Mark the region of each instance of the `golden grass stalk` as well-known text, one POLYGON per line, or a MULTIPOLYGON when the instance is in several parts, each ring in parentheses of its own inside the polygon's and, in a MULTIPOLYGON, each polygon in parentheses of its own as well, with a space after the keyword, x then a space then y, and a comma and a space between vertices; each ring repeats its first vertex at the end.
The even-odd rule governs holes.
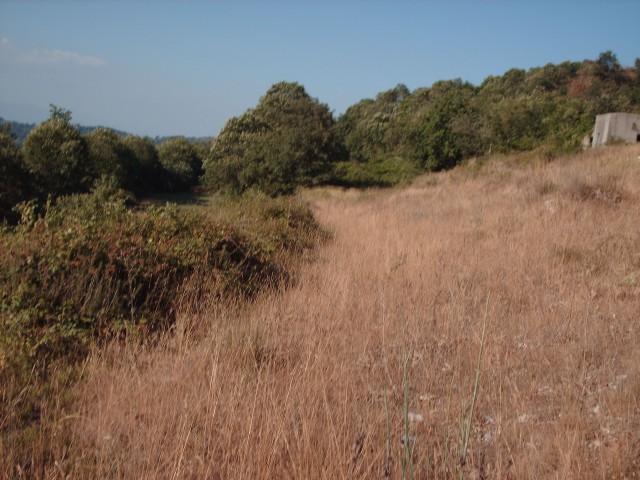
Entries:
MULTIPOLYGON (((474 385, 470 410, 463 439, 463 443, 460 463, 462 467, 465 465, 470 436, 471 432, 473 419, 478 392, 481 369, 481 363, 484 349, 488 310, 489 301, 490 295, 488 295, 486 301, 481 340, 476 369, 474 385)), ((460 468, 460 479, 462 479, 464 475, 464 469, 460 468)))

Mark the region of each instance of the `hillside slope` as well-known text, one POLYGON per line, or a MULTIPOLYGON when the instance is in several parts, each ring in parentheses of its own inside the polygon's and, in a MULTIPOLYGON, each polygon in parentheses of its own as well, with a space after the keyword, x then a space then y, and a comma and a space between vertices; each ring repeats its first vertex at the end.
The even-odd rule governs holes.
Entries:
POLYGON ((605 148, 549 163, 498 159, 426 176, 404 190, 364 192, 325 190, 306 192, 318 218, 335 236, 286 290, 263 296, 251 305, 238 308, 214 308, 199 318, 182 315, 183 326, 206 324, 191 335, 186 327, 157 347, 115 346, 92 358, 77 391, 77 412, 59 414, 74 434, 71 447, 58 447, 60 468, 73 476, 111 478, 399 478, 403 472, 418 478, 460 478, 459 469, 469 478, 631 478, 640 468, 640 350, 640 229, 640 150, 638 146, 605 148), (484 320, 487 330, 466 459, 460 459, 469 415, 484 320))

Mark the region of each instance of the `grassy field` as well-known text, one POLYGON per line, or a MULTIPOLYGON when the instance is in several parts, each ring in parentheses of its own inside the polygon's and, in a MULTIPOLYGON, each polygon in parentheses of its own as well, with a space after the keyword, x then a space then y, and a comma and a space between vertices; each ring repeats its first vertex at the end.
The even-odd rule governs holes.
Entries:
MULTIPOLYGON (((114 343, 94 354, 84 363, 82 379, 74 388, 73 408, 58 409, 52 399, 49 437, 38 441, 52 445, 52 459, 38 471, 43 478, 368 478, 571 479, 639 478, 640 466, 640 147, 610 147, 548 162, 531 159, 497 158, 474 162, 453 171, 425 176, 403 189, 372 191, 314 190, 301 193, 332 237, 303 262, 287 288, 263 293, 246 304, 210 306, 179 314, 174 332, 152 345, 114 343)), ((3 473, 19 477, 19 465, 3 473)))

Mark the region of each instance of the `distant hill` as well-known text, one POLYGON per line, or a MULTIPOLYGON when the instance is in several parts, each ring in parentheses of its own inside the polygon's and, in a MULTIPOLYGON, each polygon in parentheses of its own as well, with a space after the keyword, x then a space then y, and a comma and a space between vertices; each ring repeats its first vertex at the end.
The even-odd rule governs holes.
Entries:
MULTIPOLYGON (((194 143, 204 143, 209 142, 215 137, 211 136, 205 137, 184 137, 187 141, 194 143)), ((179 137, 183 136, 172 135, 174 136, 158 136, 150 139, 155 143, 153 144, 159 145, 172 138, 179 137)))
MULTIPOLYGON (((10 121, 0 117, 0 125, 7 123, 11 123, 11 132, 15 135, 18 146, 21 146, 29 133, 37 124, 35 123, 27 123, 10 121)), ((121 136, 125 137, 131 134, 130 133, 112 128, 99 126, 86 126, 78 125, 78 128, 81 134, 85 135, 98 128, 105 128, 112 131, 121 136)), ((185 137, 188 141, 197 143, 210 141, 213 137, 185 137)), ((151 138, 154 144, 159 145, 163 143, 167 140, 176 136, 156 136, 155 138, 151 138)))
POLYGON ((35 123, 10 122, 0 117, 0 125, 7 123, 11 123, 10 131, 14 135, 19 146, 24 142, 24 140, 28 134, 36 125, 35 123))

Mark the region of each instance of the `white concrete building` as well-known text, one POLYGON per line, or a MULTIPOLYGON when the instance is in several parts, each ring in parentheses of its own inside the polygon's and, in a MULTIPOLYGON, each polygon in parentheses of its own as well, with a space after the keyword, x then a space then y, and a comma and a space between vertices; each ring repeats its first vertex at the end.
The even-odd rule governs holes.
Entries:
POLYGON ((606 113, 608 114, 597 115, 594 130, 592 137, 592 147, 601 146, 614 141, 621 141, 627 143, 631 143, 640 142, 640 115, 627 113, 606 113))

